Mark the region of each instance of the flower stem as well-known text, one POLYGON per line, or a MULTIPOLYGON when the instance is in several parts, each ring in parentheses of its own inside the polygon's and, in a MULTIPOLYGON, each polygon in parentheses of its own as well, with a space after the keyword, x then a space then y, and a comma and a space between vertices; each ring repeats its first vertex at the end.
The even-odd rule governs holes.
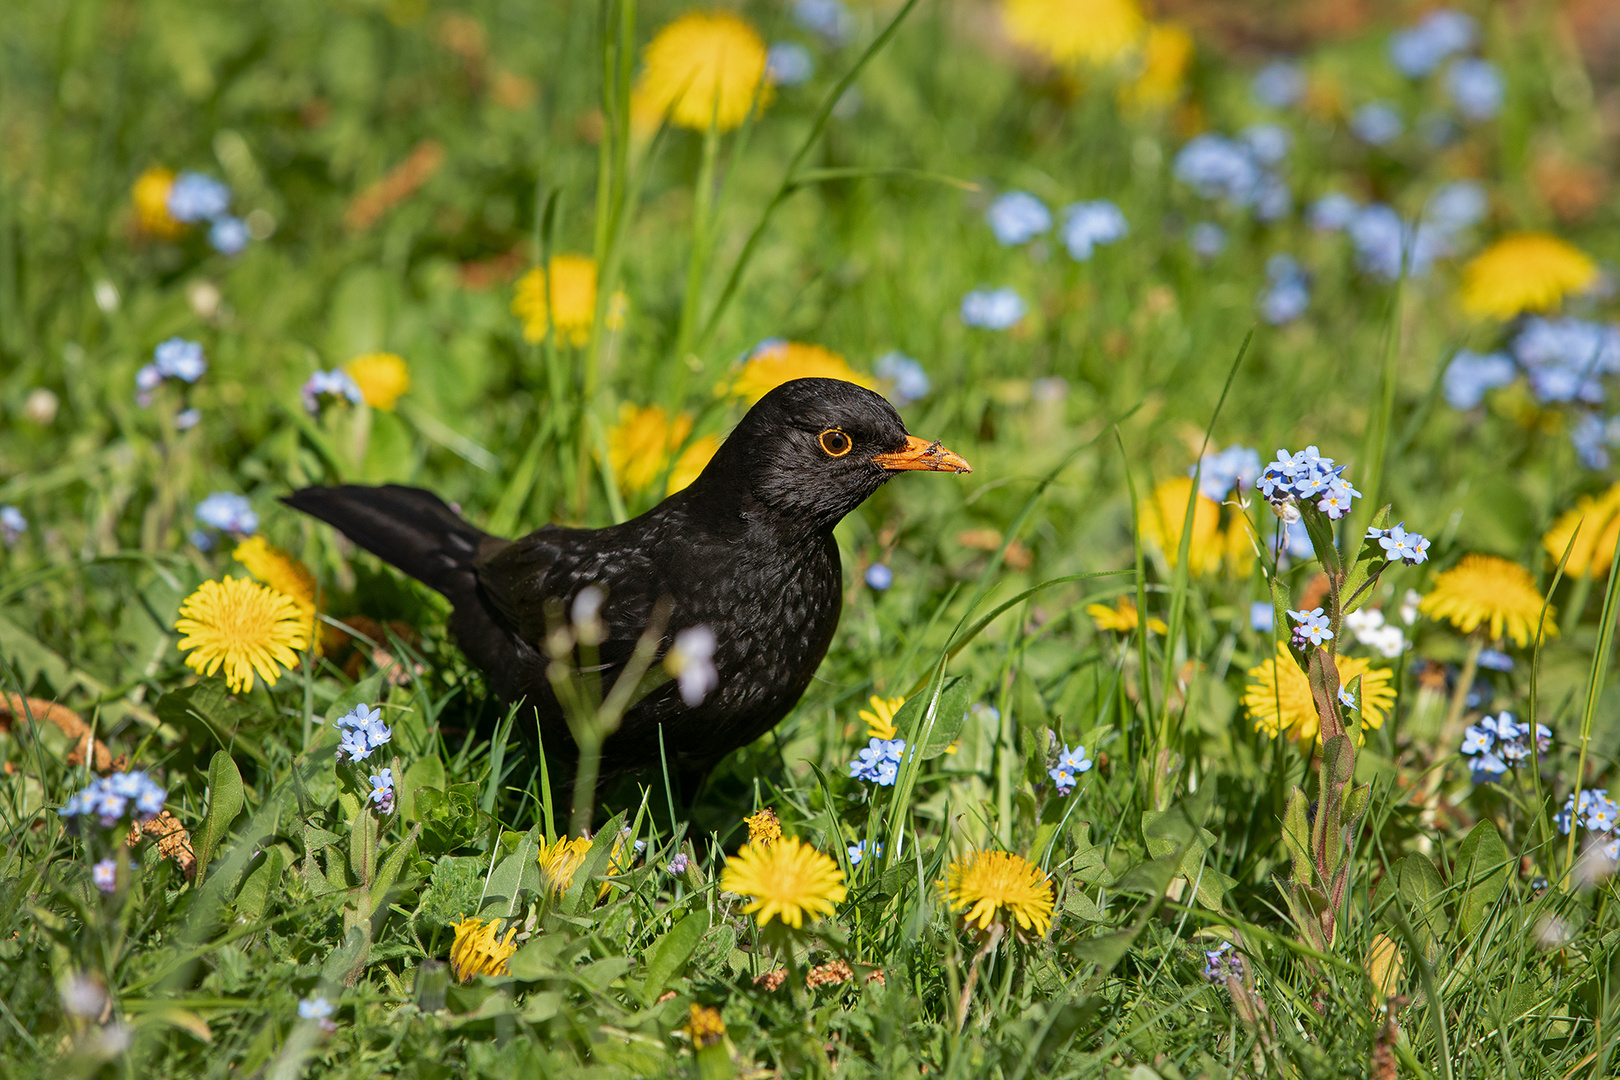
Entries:
POLYGON ((1466 659, 1454 690, 1448 714, 1440 734, 1439 746, 1446 747, 1457 741, 1460 727, 1468 696, 1478 670, 1479 659, 1485 645, 1483 632, 1476 632, 1472 637, 1466 659))

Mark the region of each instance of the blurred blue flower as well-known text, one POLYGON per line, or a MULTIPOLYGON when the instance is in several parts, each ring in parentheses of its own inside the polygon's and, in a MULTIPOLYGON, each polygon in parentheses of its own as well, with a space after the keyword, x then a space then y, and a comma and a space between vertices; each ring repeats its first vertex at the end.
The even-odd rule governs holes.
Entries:
POLYGON ((1193 225, 1188 232, 1188 245, 1196 255, 1204 259, 1213 259, 1225 250, 1228 240, 1226 232, 1219 224, 1208 221, 1202 221, 1193 225))
POLYGON ((1307 213, 1308 222, 1313 228, 1323 231, 1335 231, 1347 228, 1360 208, 1358 203, 1348 196, 1338 192, 1331 192, 1317 199, 1310 207, 1307 213))
POLYGON ((1286 158, 1292 144, 1292 135, 1288 130, 1275 123, 1261 123, 1244 128, 1239 137, 1262 165, 1275 166, 1286 158))
POLYGON ((1375 146, 1383 146, 1397 139, 1404 132, 1404 122, 1393 106, 1385 102, 1373 102, 1362 106, 1351 116, 1350 125, 1352 133, 1365 143, 1375 146))
POLYGON ((198 503, 194 511, 194 518, 202 524, 241 537, 250 536, 258 529, 258 518, 246 496, 222 491, 212 493, 198 503))
POLYGON ((193 407, 182 410, 175 415, 173 422, 176 429, 180 431, 185 431, 197 425, 201 419, 200 409, 193 407))
POLYGON ((1250 85, 1251 97, 1262 105, 1278 109, 1285 109, 1297 103, 1303 95, 1306 87, 1305 75, 1297 63, 1284 60, 1274 60, 1263 66, 1254 76, 1250 85))
POLYGON ((1436 258, 1449 254, 1451 245, 1448 237, 1438 229, 1421 227, 1415 232, 1388 204, 1374 203, 1358 210, 1347 228, 1360 268, 1389 281, 1400 277, 1404 262, 1408 277, 1421 278, 1426 276, 1436 258))
POLYGON ((892 786, 897 778, 898 770, 905 748, 905 743, 903 739, 884 740, 872 737, 867 748, 862 749, 855 760, 849 763, 851 777, 883 786, 892 786))
POLYGON ((1177 154, 1173 164, 1174 175, 1203 198, 1220 199, 1240 207, 1250 206, 1256 200, 1264 174, 1264 169, 1251 150, 1243 144, 1219 134, 1207 133, 1197 136, 1186 143, 1177 154))
POLYGON ((1488 197, 1483 184, 1472 180, 1458 180, 1445 185, 1432 196, 1425 207, 1423 221, 1453 235, 1479 223, 1485 216, 1488 208, 1488 197))
POLYGON ((1249 622, 1251 629, 1263 633, 1272 633, 1275 628, 1275 607, 1270 601, 1255 601, 1250 604, 1249 622))
POLYGON ((137 370, 135 378, 138 396, 145 395, 149 397, 150 393, 162 384, 164 376, 156 364, 146 364, 137 370))
POLYGON ((1284 182, 1275 174, 1267 173, 1262 179, 1256 197, 1255 208, 1256 216, 1260 221, 1269 222, 1278 220, 1286 216, 1292 211, 1293 203, 1292 193, 1284 182))
POLYGON ((1476 58, 1467 58, 1456 61, 1446 72, 1444 83, 1447 94, 1460 113, 1468 120, 1483 121, 1494 118, 1502 107, 1505 87, 1503 79, 1497 67, 1489 61, 1476 58))
POLYGON ((1591 469, 1606 469, 1610 462, 1609 448, 1620 446, 1620 417, 1611 417, 1605 420, 1593 414, 1584 413, 1572 425, 1570 435, 1578 460, 1583 467, 1591 469))
POLYGON ((211 534, 201 529, 192 529, 188 535, 188 541, 202 552, 210 552, 215 546, 216 542, 211 534))
POLYGON ((779 42, 770 46, 767 55, 767 79, 777 85, 791 87, 803 84, 813 76, 815 64, 810 51, 804 46, 796 42, 779 42))
POLYGON ((1433 72, 1451 55, 1472 48, 1477 36, 1477 25, 1471 16, 1450 9, 1438 9, 1427 14, 1416 26, 1392 35, 1389 44, 1389 54, 1392 62, 1404 74, 1412 78, 1420 78, 1433 72))
POLYGON ((691 859, 686 853, 682 852, 675 855, 666 866, 666 871, 673 876, 685 875, 691 864, 691 859))
POLYGON ((0 505, 0 539, 9 547, 14 545, 26 531, 28 527, 27 519, 16 507, 9 505, 0 505))
POLYGON ((116 862, 110 858, 97 861, 92 867, 92 881, 103 894, 112 894, 116 888, 116 862))
POLYGON ((1447 366, 1443 379, 1443 388, 1447 403, 1459 410, 1469 410, 1481 405, 1486 391, 1510 384, 1517 375, 1517 368, 1510 357, 1502 353, 1479 354, 1464 349, 1459 351, 1447 366))
POLYGON ((917 360, 898 351, 890 351, 879 357, 874 366, 874 373, 880 378, 890 383, 892 387, 891 397, 896 405, 903 406, 927 396, 931 389, 930 378, 917 360))
POLYGON ((1525 319, 1510 346, 1513 355, 1527 368, 1532 369, 1546 365, 1559 365, 1606 374, 1620 374, 1620 325, 1606 324, 1571 317, 1556 319, 1532 316, 1525 319))
MULTIPOLYGON (((330 372, 316 371, 301 387, 300 394, 306 412, 317 416, 328 401, 345 400, 357 405, 363 402, 364 397, 360 387, 349 374, 341 369, 334 369, 330 372)), ((761 343, 760 349, 766 344, 761 343)))
POLYGON ((300 999, 297 1009, 300 1019, 313 1019, 317 1020, 329 1017, 333 1011, 333 1007, 326 997, 322 996, 312 998, 300 999))
POLYGON ((246 223, 239 218, 227 214, 214 218, 208 234, 208 241, 215 250, 226 255, 235 255, 246 247, 250 239, 250 233, 246 223))
POLYGON ((1478 659, 1479 667, 1504 672, 1510 672, 1514 670, 1515 664, 1513 658, 1506 653, 1493 649, 1482 649, 1478 659))
POLYGON ((1023 244, 1050 230, 1053 222, 1052 213, 1039 198, 1025 191, 1015 190, 1004 193, 992 202, 986 212, 986 218, 997 240, 1005 247, 1023 244))
POLYGON ((793 19, 805 29, 818 34, 834 45, 843 44, 854 31, 854 22, 849 12, 841 0, 795 0, 793 7, 793 19))
POLYGON ((1543 404, 1578 400, 1591 404, 1600 404, 1606 400, 1606 390, 1592 371, 1567 364, 1550 363, 1530 368, 1527 373, 1531 393, 1543 404))
POLYGON ((1188 470, 1191 476, 1195 470, 1200 477, 1199 488, 1201 494, 1218 503, 1224 501, 1234 487, 1244 491, 1253 486, 1261 471, 1261 458, 1257 450, 1234 443, 1222 451, 1203 455, 1197 468, 1188 470))
POLYGON ((159 374, 166 378, 176 378, 188 383, 195 383, 207 370, 207 364, 202 347, 199 343, 175 336, 162 342, 154 348, 154 365, 159 374))
POLYGON ((1071 257, 1078 261, 1090 260, 1096 246, 1110 244, 1126 236, 1129 230, 1127 220, 1114 202, 1105 199, 1073 203, 1064 208, 1061 238, 1071 257))
POLYGON ((864 577, 866 585, 876 591, 885 591, 891 587, 893 582, 893 574, 890 568, 881 563, 875 563, 866 570, 864 577))
POLYGON ((1341 704, 1347 708, 1353 710, 1357 710, 1358 708, 1355 698, 1346 687, 1341 686, 1338 692, 1338 699, 1341 704))
POLYGON ((1450 114, 1436 110, 1427 110, 1419 115, 1414 125, 1415 130, 1427 146, 1437 149, 1448 145, 1455 141, 1460 133, 1460 128, 1450 114))
POLYGON ((995 330, 1005 330, 1017 324, 1025 315, 1027 308, 1025 302, 1016 290, 1009 286, 997 289, 976 289, 969 292, 962 299, 960 309, 960 319, 966 326, 995 330))
POLYGON ((84 788, 72 796, 58 811, 59 816, 66 818, 96 817, 103 827, 110 827, 126 817, 139 821, 154 818, 162 811, 167 795, 166 790, 156 784, 146 772, 138 770, 114 773, 104 777, 96 777, 84 788))
POLYGON ((193 223, 216 218, 226 213, 230 200, 230 190, 225 184, 211 177, 186 170, 177 176, 167 196, 167 208, 171 217, 180 222, 193 223))
POLYGON ((1261 293, 1258 303, 1262 317, 1271 325, 1282 325, 1295 320, 1302 316, 1308 308, 1310 297, 1308 277, 1295 259, 1290 255, 1279 253, 1268 260, 1267 267, 1268 285, 1261 293))

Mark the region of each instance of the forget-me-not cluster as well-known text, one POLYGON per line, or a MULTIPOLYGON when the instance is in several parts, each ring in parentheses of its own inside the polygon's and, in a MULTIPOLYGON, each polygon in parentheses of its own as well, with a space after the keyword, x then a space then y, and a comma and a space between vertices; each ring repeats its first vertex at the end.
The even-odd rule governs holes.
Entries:
MULTIPOLYGON (((1486 716, 1477 724, 1466 727, 1460 750, 1469 759, 1473 782, 1477 784, 1495 781, 1511 768, 1530 760, 1532 756, 1531 729, 1529 723, 1517 723, 1512 713, 1504 711, 1496 716, 1486 716)), ((1545 754, 1551 745, 1551 729, 1539 723, 1535 725, 1535 753, 1545 754)))
MULTIPOLYGON (((391 728, 384 724, 381 711, 362 703, 333 723, 342 735, 337 754, 340 760, 345 758, 357 762, 363 761, 373 753, 391 741, 392 733, 391 728)), ((392 788, 391 773, 385 772, 388 778, 388 788, 392 788)))
POLYGON ((103 827, 110 827, 124 820, 143 821, 155 818, 162 811, 167 792, 144 771, 136 770, 95 778, 83 789, 75 794, 57 811, 61 817, 72 819, 96 818, 103 827))

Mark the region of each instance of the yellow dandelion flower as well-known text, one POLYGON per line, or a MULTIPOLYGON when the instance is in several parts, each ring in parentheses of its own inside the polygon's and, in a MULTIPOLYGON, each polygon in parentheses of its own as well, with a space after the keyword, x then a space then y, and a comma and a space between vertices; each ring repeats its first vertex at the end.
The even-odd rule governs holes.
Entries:
POLYGON ((726 1026, 718 1009, 693 1003, 690 1008, 686 1030, 695 1049, 719 1044, 726 1037, 726 1026))
POLYGON ((742 909, 744 913, 756 913, 757 923, 763 927, 774 917, 792 928, 801 928, 806 914, 813 918, 831 914, 847 894, 842 873, 833 859, 794 838, 785 838, 770 844, 749 843, 727 862, 721 881, 721 889, 750 897, 750 902, 742 909))
POLYGON ((774 340, 759 346, 738 372, 730 384, 721 391, 752 404, 776 387, 794 379, 815 377, 844 380, 876 391, 877 385, 874 381, 853 371, 842 356, 821 346, 780 340, 774 340))
MULTIPOLYGON (((585 255, 562 253, 553 256, 549 263, 550 293, 546 268, 533 267, 516 283, 510 311, 522 320, 524 340, 537 343, 544 340, 554 316, 558 338, 577 347, 588 342, 595 317, 598 269, 594 259, 585 255)), ((622 292, 617 292, 610 297, 605 322, 610 330, 622 325, 628 301, 622 292)))
POLYGON ((636 493, 646 489, 659 479, 670 466, 670 458, 687 440, 693 425, 693 418, 683 411, 671 420, 663 408, 657 405, 642 407, 623 402, 620 406, 617 423, 608 433, 608 457, 621 488, 628 493, 636 493))
MULTIPOLYGON (((1246 713, 1254 721, 1255 729, 1272 737, 1287 734, 1302 742, 1317 739, 1320 728, 1320 718, 1310 689, 1308 676, 1301 670, 1283 642, 1277 642, 1275 656, 1250 669, 1248 675, 1252 682, 1246 687, 1243 700, 1246 713)), ((1362 679, 1359 706, 1363 724, 1374 729, 1380 728, 1392 709, 1395 699, 1391 670, 1374 667, 1364 658, 1341 655, 1335 658, 1341 686, 1348 688, 1357 675, 1362 679)))
POLYGON ((765 807, 752 815, 745 817, 744 821, 747 826, 749 834, 749 843, 764 846, 769 846, 782 838, 780 820, 771 807, 765 807))
POLYGON ((1556 307, 1566 295, 1586 289, 1596 281, 1600 272, 1594 260, 1562 239, 1543 233, 1523 233, 1503 237, 1469 262, 1463 269, 1460 297, 1462 306, 1469 314, 1507 320, 1527 311, 1545 311, 1556 307))
POLYGON ((213 675, 223 667, 229 689, 240 694, 251 687, 255 670, 268 687, 275 684, 284 668, 293 668, 298 662, 295 651, 305 648, 309 639, 309 621, 292 598, 245 578, 226 577, 221 581, 207 581, 181 604, 174 629, 184 634, 177 647, 189 653, 184 662, 202 675, 213 675))
POLYGON ((691 485, 703 471, 718 450, 721 444, 718 437, 712 434, 698 437, 689 444, 676 461, 671 471, 666 494, 672 494, 691 485))
POLYGON ((517 926, 510 926, 503 939, 498 937, 500 919, 482 920, 475 917, 465 917, 453 926, 454 937, 450 959, 452 971, 458 982, 465 984, 478 975, 499 976, 509 973, 508 961, 516 950, 513 940, 517 933, 517 926))
POLYGON ((1134 0, 1004 0, 1002 7, 1003 20, 1010 40, 1062 65, 1077 63, 1099 65, 1115 62, 1140 47, 1147 25, 1139 4, 1134 0))
POLYGON ((1562 558, 1572 536, 1576 538, 1565 566, 1565 573, 1573 577, 1606 575, 1612 563, 1617 540, 1620 536, 1620 482, 1598 497, 1582 496, 1574 507, 1562 514, 1543 537, 1543 546, 1554 562, 1562 558))
POLYGON ((176 178, 174 171, 160 167, 152 167, 144 171, 137 179, 132 188, 132 198, 139 230, 147 235, 159 238, 173 238, 184 232, 186 225, 172 217, 168 208, 168 198, 176 178))
MULTIPOLYGON (((1137 628, 1139 621, 1138 611, 1133 600, 1123 596, 1118 599, 1113 607, 1098 603, 1086 606, 1085 612, 1092 618, 1098 630, 1126 633, 1132 632, 1137 628)), ((1168 626, 1156 616, 1149 616, 1148 627, 1150 631, 1162 634, 1167 632, 1168 626)))
POLYGON ((1021 931, 1031 931, 1036 936, 1045 936, 1050 926, 1053 908, 1052 885, 1046 873, 1020 856, 1002 851, 975 850, 954 861, 948 869, 945 884, 948 908, 962 914, 966 925, 976 925, 981 932, 1010 915, 1021 931))
POLYGON ((1149 27, 1143 44, 1140 74, 1119 88, 1119 101, 1125 108, 1140 111, 1156 111, 1166 109, 1179 99, 1194 53, 1194 41, 1189 31, 1181 25, 1172 23, 1155 23, 1149 27))
MULTIPOLYGON (((1189 495, 1193 484, 1192 477, 1180 477, 1159 483, 1139 510, 1138 528, 1145 542, 1161 551, 1170 567, 1176 566, 1189 495)), ((1213 573, 1219 569, 1225 544, 1219 525, 1220 506, 1200 493, 1196 498, 1189 550, 1189 569, 1196 576, 1213 573)))
POLYGON ((896 714, 906 699, 901 697, 887 698, 872 696, 869 700, 871 710, 858 710, 858 717, 867 723, 867 733, 869 737, 890 741, 898 736, 898 730, 893 721, 896 714))
MULTIPOLYGON (((1544 601, 1529 571, 1514 562, 1494 556, 1472 554, 1466 556, 1456 565, 1438 575, 1433 588, 1420 602, 1419 610, 1428 617, 1448 620, 1463 633, 1470 633, 1483 624, 1488 624, 1490 639, 1495 640, 1508 635, 1518 647, 1525 647, 1535 634, 1544 601)), ((1557 636, 1553 607, 1547 606, 1545 637, 1557 636)))
POLYGON ((371 407, 385 411, 394 411, 398 399, 411 387, 408 369, 404 359, 393 353, 377 352, 359 355, 347 362, 343 368, 359 387, 366 402, 371 407))
POLYGON ((309 616, 315 614, 317 584, 314 575, 302 562, 288 552, 271 544, 259 534, 240 542, 233 551, 233 558, 254 577, 276 591, 292 599, 297 606, 309 616))
POLYGON ((765 106, 771 92, 766 77, 767 50, 763 40, 747 21, 727 11, 689 12, 662 28, 645 49, 643 70, 635 88, 636 112, 660 118, 667 114, 675 125, 702 132, 712 126, 725 132, 741 126, 752 108, 765 106))
POLYGON ((592 845, 591 839, 587 837, 573 838, 560 837, 551 845, 541 845, 537 858, 546 887, 554 894, 559 896, 570 888, 577 873, 592 845))

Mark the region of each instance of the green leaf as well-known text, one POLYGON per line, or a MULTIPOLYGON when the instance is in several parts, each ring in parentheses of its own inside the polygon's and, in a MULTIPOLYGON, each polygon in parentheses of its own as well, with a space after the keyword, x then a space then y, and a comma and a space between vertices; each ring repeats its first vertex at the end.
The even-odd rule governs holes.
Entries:
POLYGON ((1458 909, 1456 923, 1459 939, 1466 939, 1475 932, 1484 921, 1489 910, 1501 896, 1507 884, 1509 868, 1513 860, 1493 823, 1487 819, 1479 822, 1470 832, 1460 847, 1454 869, 1456 875, 1465 885, 1458 909))
POLYGON ((707 909, 701 909, 687 915, 662 935, 646 952, 646 970, 642 992, 644 1000, 650 1004, 655 1001, 690 958, 710 926, 707 909))
POLYGON ((417 804, 417 791, 422 788, 434 788, 442 791, 445 786, 445 773, 443 761, 438 756, 428 756, 418 760, 405 770, 398 787, 398 805, 400 817, 408 821, 420 820, 417 804))
POLYGON ((386 900, 389 892, 393 887, 408 854, 415 846, 422 827, 418 823, 406 837, 391 848, 387 857, 383 862, 369 892, 368 903, 368 910, 363 912, 365 917, 373 917, 386 900))
POLYGON ((270 847, 264 851, 264 857, 245 879, 236 899, 235 912, 238 921, 251 924, 262 917, 271 891, 280 883, 285 867, 285 860, 280 847, 270 847))
MULTIPOLYGON (((1396 862, 1382 880, 1374 896, 1374 910, 1392 903, 1401 904, 1426 951, 1430 950, 1438 939, 1444 936, 1449 926, 1444 907, 1445 883, 1431 861, 1420 854, 1412 854, 1396 862)), ((1393 918, 1386 913, 1384 917, 1393 923, 1393 918)))
POLYGON ((241 776, 231 755, 222 750, 214 754, 209 767, 209 804, 195 849, 197 858, 197 879, 200 884, 212 857, 218 851, 220 842, 243 807, 244 795, 241 776))
MULTIPOLYGON (((1387 562, 1387 556, 1376 541, 1363 539, 1357 558, 1347 576, 1341 591, 1343 602, 1342 616, 1356 611, 1372 598, 1375 590, 1371 589, 1362 590, 1369 577, 1387 562)), ((1387 529, 1392 511, 1390 505, 1386 505, 1374 516, 1369 528, 1387 529)))
POLYGON ((525 834, 513 852, 498 863, 485 888, 483 901, 480 907, 480 917, 488 918, 494 913, 510 919, 518 911, 519 899, 523 892, 538 893, 541 884, 537 859, 539 848, 539 831, 537 826, 525 834))
POLYGON ((911 695, 896 713, 893 722, 900 735, 915 738, 921 747, 920 759, 927 760, 943 754, 959 735, 972 699, 972 687, 965 675, 947 678, 940 690, 931 728, 925 713, 931 697, 927 690, 911 695))
POLYGON ((1306 528, 1319 562, 1331 578, 1338 574, 1341 566, 1340 555, 1334 543, 1332 521, 1311 502, 1298 503, 1302 521, 1306 528))
POLYGON ((1314 879, 1313 860, 1311 856, 1311 830, 1308 811, 1308 801, 1302 789, 1295 787, 1291 792, 1284 815, 1282 836, 1292 863, 1292 879, 1296 884, 1309 885, 1314 879))
POLYGON ((1106 969, 1110 969, 1126 954, 1136 937, 1136 931, 1126 930, 1095 936, 1081 941, 1072 947, 1070 953, 1076 960, 1095 963, 1106 969))

